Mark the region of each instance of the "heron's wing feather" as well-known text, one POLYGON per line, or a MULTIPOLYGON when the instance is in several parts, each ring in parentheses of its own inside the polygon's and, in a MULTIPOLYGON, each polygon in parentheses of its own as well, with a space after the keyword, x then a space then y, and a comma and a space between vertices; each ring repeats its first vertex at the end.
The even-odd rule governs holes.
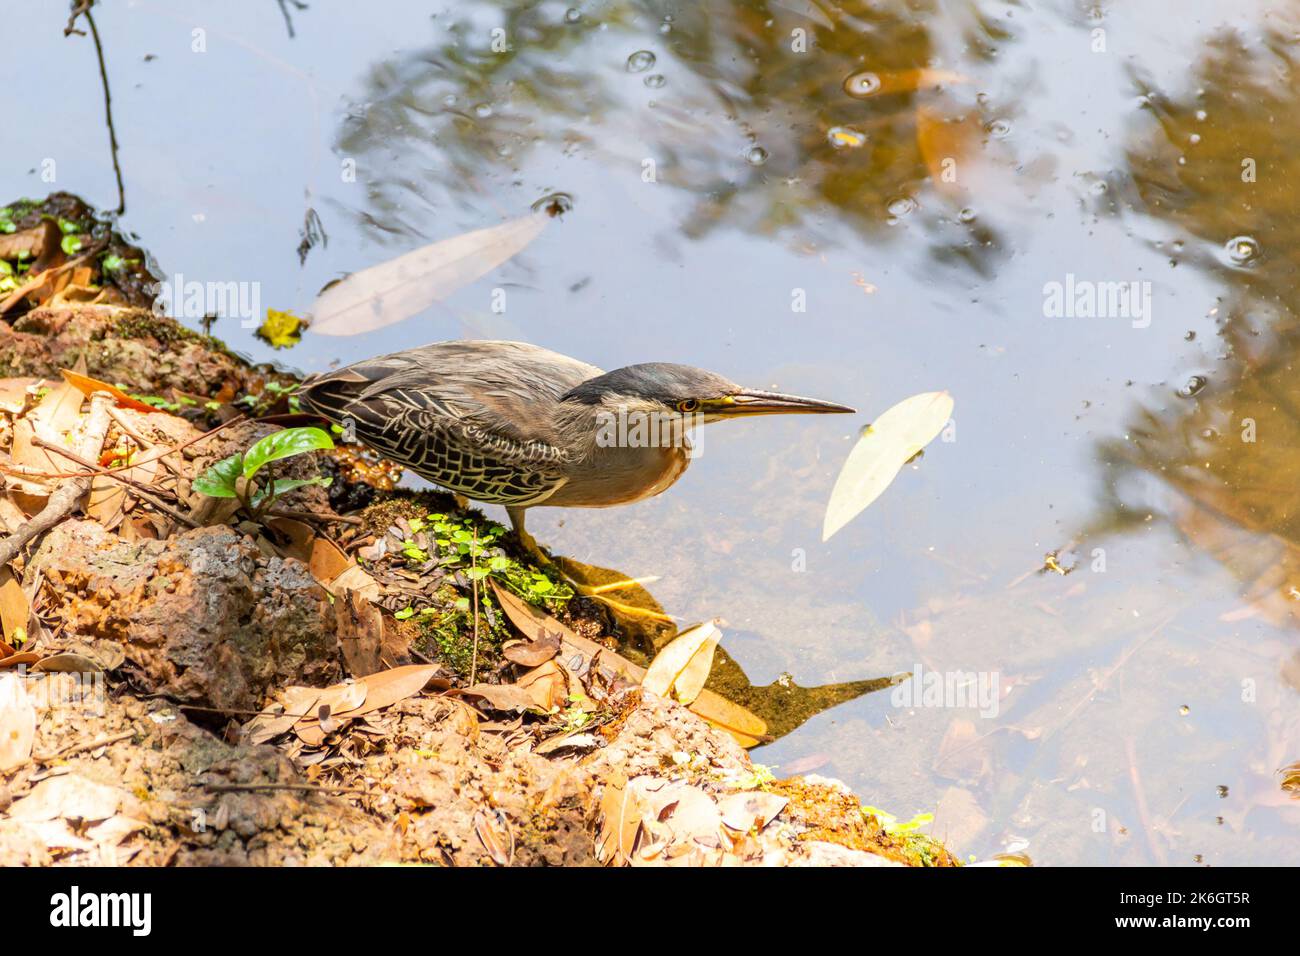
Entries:
POLYGON ((351 424, 358 440, 434 482, 478 500, 509 504, 541 502, 564 482, 565 453, 556 442, 551 412, 562 393, 601 372, 593 366, 524 343, 448 342, 369 360, 307 381, 301 394, 303 406, 343 425, 351 424))

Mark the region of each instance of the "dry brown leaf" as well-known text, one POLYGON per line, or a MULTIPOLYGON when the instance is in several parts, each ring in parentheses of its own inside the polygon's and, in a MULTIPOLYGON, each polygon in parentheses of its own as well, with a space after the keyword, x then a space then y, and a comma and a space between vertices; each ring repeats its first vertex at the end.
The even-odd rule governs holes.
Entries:
POLYGON ((502 646, 502 654, 507 660, 525 667, 536 667, 554 658, 561 648, 562 640, 558 632, 544 634, 540 639, 529 641, 509 641, 502 646))
POLYGON ((103 672, 104 668, 96 661, 84 655, 75 653, 61 653, 42 658, 31 667, 32 672, 94 674, 103 672))
MULTIPOLYGON (((64 381, 52 387, 38 405, 14 423, 11 451, 11 462, 15 465, 42 472, 59 474, 68 471, 69 462, 34 446, 33 437, 38 435, 44 440, 67 447, 67 434, 78 424, 84 398, 80 391, 64 381)), ((16 502, 28 515, 40 511, 58 479, 39 480, 7 475, 7 479, 16 502)))
POLYGON ((523 712, 538 709, 537 702, 528 690, 515 684, 475 684, 460 690, 459 693, 464 696, 478 698, 486 702, 491 709, 510 712, 523 712))
POLYGON ((13 574, 9 566, 0 567, 0 622, 4 628, 1 636, 7 644, 22 643, 14 640, 16 634, 26 637, 26 629, 31 612, 31 605, 21 585, 13 574))
POLYGON ((47 778, 37 783, 26 797, 13 803, 9 811, 9 818, 23 821, 68 820, 96 821, 110 819, 117 812, 123 793, 116 788, 98 783, 74 773, 70 773, 47 778))
POLYGON ((754 829, 761 830, 784 809, 789 802, 787 798, 761 791, 754 791, 729 794, 719 799, 717 803, 723 822, 729 829, 744 833, 754 829))
POLYGON ((556 713, 563 708, 569 694, 568 680, 564 671, 554 660, 549 660, 520 676, 516 685, 526 691, 532 699, 537 709, 546 714, 556 713))
POLYGON ((508 820, 502 811, 495 808, 478 810, 475 814, 473 821, 475 832, 480 842, 495 864, 507 867, 512 862, 514 854, 514 839, 508 820))
POLYGON ((381 651, 384 635, 384 620, 381 610, 356 591, 348 590, 337 597, 333 606, 336 618, 338 639, 346 668, 352 676, 360 678, 382 670, 381 651))
MULTIPOLYGON (((90 492, 86 504, 86 514, 100 522, 108 530, 115 530, 124 520, 128 508, 134 500, 124 482, 102 475, 97 475, 92 479, 90 492)), ((119 469, 114 469, 114 473, 146 486, 151 485, 157 480, 161 467, 157 459, 146 459, 141 464, 119 469)))
POLYGON ((600 819, 597 840, 597 858, 606 865, 625 865, 632 859, 645 811, 638 794, 629 787, 626 781, 611 781, 605 786, 600 805, 600 819))
POLYGON ((656 655, 642 681, 644 689, 664 698, 671 692, 678 701, 688 705, 694 701, 701 691, 710 671, 713 658, 721 633, 713 622, 706 622, 682 632, 656 655))
POLYGON ((336 577, 323 586, 337 597, 350 590, 357 592, 369 600, 374 601, 378 600, 383 593, 380 585, 367 571, 356 564, 352 564, 336 577))
POLYGON ((29 377, 0 379, 0 411, 13 415, 19 414, 25 409, 32 387, 37 385, 40 379, 29 377))
POLYGON ((24 679, 12 674, 2 674, 0 678, 0 774, 23 765, 30 759, 35 736, 36 722, 35 709, 26 692, 24 679))
POLYGON ((0 670, 10 669, 22 665, 33 665, 38 662, 41 658, 39 654, 32 652, 19 652, 2 659, 0 659, 0 670))
POLYGON ((338 717, 356 717, 416 695, 441 672, 440 666, 435 664, 417 664, 393 668, 369 675, 357 682, 367 688, 365 703, 354 710, 337 713, 338 717))
MULTIPOLYGON (((499 604, 514 626, 528 639, 538 640, 548 633, 560 633, 562 641, 561 655, 566 667, 581 674, 591 667, 597 667, 607 679, 619 678, 639 684, 645 676, 645 669, 597 643, 580 636, 558 620, 524 601, 489 578, 499 604)), ((689 706, 690 710, 710 723, 732 735, 742 747, 753 747, 767 739, 767 726, 764 721, 746 709, 705 688, 689 706)))
POLYGON ((44 219, 38 226, 7 234, 0 235, 0 259, 13 260, 23 256, 38 260, 45 252, 48 245, 59 241, 59 231, 56 224, 44 219))
POLYGON ((123 391, 115 386, 68 369, 60 369, 61 374, 67 382, 77 389, 88 400, 95 392, 100 391, 110 394, 119 405, 147 414, 159 413, 159 409, 133 398, 123 391))
POLYGON ((255 745, 265 743, 289 731, 303 717, 311 713, 317 702, 321 692, 319 688, 300 686, 292 686, 285 689, 283 696, 284 711, 281 715, 260 714, 242 728, 242 737, 248 744, 255 745))

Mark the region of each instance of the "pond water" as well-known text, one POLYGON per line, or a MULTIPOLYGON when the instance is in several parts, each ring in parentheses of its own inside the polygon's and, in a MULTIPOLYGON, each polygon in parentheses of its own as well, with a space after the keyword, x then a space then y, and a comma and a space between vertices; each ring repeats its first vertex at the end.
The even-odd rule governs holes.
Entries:
MULTIPOLYGON (((112 95, 129 229, 172 276, 255 283, 261 307, 307 312, 324 282, 429 242, 498 223, 558 190, 575 204, 519 256, 419 317, 350 339, 307 334, 292 351, 271 351, 235 318, 212 329, 244 354, 306 372, 436 339, 523 338, 608 368, 652 359, 702 365, 743 383, 855 405, 859 416, 768 418, 711 427, 689 475, 662 497, 612 511, 534 510, 529 529, 559 554, 657 580, 653 596, 682 621, 723 618, 726 649, 756 685, 793 681, 805 688, 917 672, 921 680, 839 703, 754 755, 777 770, 837 776, 898 817, 935 812, 934 830, 961 856, 1021 852, 1041 864, 1300 863, 1300 809, 1277 772, 1300 757, 1300 383, 1296 382, 1300 153, 1300 8, 1285 2, 843 2, 488 2, 355 4, 130 0, 96 9, 112 95), (848 527, 821 543, 821 514, 859 428, 903 397, 938 388, 955 397, 954 427, 848 527), (300 231, 311 208, 328 238, 299 260, 300 231)), ((118 202, 91 39, 64 35, 62 5, 5 2, 7 22, 22 25, 6 56, 7 97, 0 198, 68 190, 105 209, 118 202)))

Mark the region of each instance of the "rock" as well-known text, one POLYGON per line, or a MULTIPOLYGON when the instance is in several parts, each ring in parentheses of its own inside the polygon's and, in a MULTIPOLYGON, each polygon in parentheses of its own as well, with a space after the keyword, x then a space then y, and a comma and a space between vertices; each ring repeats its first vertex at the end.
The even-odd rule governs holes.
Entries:
POLYGON ((156 393, 172 387, 197 395, 213 396, 226 389, 234 395, 246 392, 253 373, 213 339, 193 332, 169 318, 157 316, 147 309, 106 305, 64 305, 34 309, 15 323, 13 333, 0 340, 0 376, 59 377, 59 368, 73 368, 79 359, 85 357, 89 375, 112 384, 123 383, 133 392, 156 393))
POLYGON ((126 542, 91 521, 68 521, 50 532, 33 560, 26 579, 39 570, 54 593, 47 605, 65 621, 67 638, 120 643, 136 684, 147 693, 161 694, 180 702, 229 710, 257 710, 271 687, 289 684, 325 685, 341 678, 332 611, 326 594, 300 561, 264 556, 252 541, 226 526, 195 529, 162 541, 126 542))

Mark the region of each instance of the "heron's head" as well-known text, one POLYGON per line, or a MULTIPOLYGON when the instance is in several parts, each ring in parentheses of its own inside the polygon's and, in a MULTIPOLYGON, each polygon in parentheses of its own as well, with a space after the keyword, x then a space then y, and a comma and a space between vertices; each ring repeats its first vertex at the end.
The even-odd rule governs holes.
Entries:
POLYGON ((653 413, 689 416, 698 421, 709 422, 766 414, 853 413, 854 409, 842 405, 791 395, 745 388, 717 374, 690 366, 667 363, 643 363, 615 370, 584 382, 563 396, 562 401, 602 407, 606 411, 626 410, 631 413, 653 413))

